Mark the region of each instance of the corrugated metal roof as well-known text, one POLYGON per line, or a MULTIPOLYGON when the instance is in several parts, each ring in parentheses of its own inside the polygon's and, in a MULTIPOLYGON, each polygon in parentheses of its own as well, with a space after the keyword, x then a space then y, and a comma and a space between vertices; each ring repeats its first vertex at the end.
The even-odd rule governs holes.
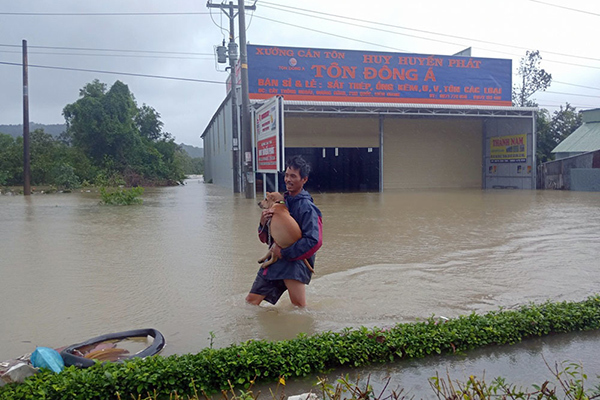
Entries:
MULTIPOLYGON (((315 106, 333 107, 378 108, 395 108, 399 109, 408 108, 435 109, 479 110, 517 111, 537 111, 540 109, 536 107, 518 107, 496 106, 461 105, 441 104, 396 103, 380 103, 358 102, 331 102, 309 101, 292 101, 284 100, 284 105, 315 106)), ((251 99, 251 103, 262 103, 266 100, 251 99)))
POLYGON ((552 153, 561 153, 584 152, 599 150, 600 148, 600 122, 586 122, 577 129, 557 146, 552 151, 552 153))

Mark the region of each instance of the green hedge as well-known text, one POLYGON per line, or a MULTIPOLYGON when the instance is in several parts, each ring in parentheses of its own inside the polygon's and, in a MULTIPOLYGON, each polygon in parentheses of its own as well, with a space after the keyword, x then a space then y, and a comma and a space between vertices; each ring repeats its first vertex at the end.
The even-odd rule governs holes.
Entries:
POLYGON ((488 345, 514 344, 528 337, 575 331, 596 329, 600 328, 600 296, 593 296, 582 302, 569 302, 533 304, 514 310, 499 310, 482 315, 472 314, 443 322, 432 317, 425 321, 397 325, 388 329, 346 329, 340 332, 325 332, 309 336, 302 334, 295 339, 275 342, 253 340, 219 349, 207 348, 196 354, 177 355, 166 357, 156 356, 119 363, 98 364, 88 369, 68 368, 58 375, 44 370, 20 385, 12 384, 0 388, 0 399, 28 400, 59 399, 114 399, 118 392, 122 398, 131 398, 130 394, 146 396, 150 393, 169 395, 176 391, 179 395, 193 394, 193 388, 211 393, 229 388, 228 380, 240 388, 249 385, 251 381, 261 382, 272 381, 281 376, 289 378, 312 375, 341 366, 356 367, 402 359, 424 357, 433 354, 447 354, 488 345))

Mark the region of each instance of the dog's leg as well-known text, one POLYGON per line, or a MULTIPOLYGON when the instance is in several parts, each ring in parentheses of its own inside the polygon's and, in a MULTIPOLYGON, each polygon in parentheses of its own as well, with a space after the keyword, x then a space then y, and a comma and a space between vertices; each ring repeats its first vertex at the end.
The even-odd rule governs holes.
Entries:
POLYGON ((271 251, 268 251, 263 257, 258 260, 258 263, 263 263, 270 258, 271 254, 271 251))
POLYGON ((272 252, 269 251, 268 255, 270 255, 270 258, 261 265, 261 268, 265 268, 269 266, 278 260, 279 258, 275 256, 272 252))
POLYGON ((315 272, 311 265, 310 264, 307 259, 303 259, 304 263, 309 270, 314 274, 315 272))

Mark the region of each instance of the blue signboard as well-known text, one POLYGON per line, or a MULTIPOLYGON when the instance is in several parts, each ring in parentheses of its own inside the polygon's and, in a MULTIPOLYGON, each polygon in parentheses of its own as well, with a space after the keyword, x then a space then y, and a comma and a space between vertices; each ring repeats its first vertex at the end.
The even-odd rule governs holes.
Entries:
POLYGON ((248 69, 250 98, 265 99, 278 94, 289 100, 352 102, 446 104, 511 106, 512 72, 511 60, 502 59, 363 51, 248 45, 248 69))

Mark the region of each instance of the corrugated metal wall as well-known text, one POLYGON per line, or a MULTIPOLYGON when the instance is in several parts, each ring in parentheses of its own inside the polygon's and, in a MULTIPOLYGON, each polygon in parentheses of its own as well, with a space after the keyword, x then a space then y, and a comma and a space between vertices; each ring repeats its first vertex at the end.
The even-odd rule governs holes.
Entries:
POLYGON ((384 157, 384 190, 412 188, 482 188, 482 119, 427 119, 385 118, 384 123, 384 157))
POLYGON ((232 145, 232 129, 231 106, 230 99, 218 109, 207 129, 204 137, 205 167, 205 171, 204 178, 206 182, 210 182, 233 189, 233 168, 232 145))
MULTIPOLYGON (((487 116, 429 116, 387 115, 383 116, 383 190, 442 188, 487 188, 506 187, 524 189, 535 189, 533 117, 487 116), (490 162, 490 138, 510 135, 527 135, 527 153, 525 162, 500 164, 490 162)), ((326 114, 285 111, 285 149, 292 149, 300 155, 305 148, 314 165, 322 168, 319 182, 323 191, 333 190, 338 191, 372 190, 373 182, 379 174, 380 146, 380 114, 350 114, 340 115, 333 111, 326 114), (344 187, 333 187, 328 177, 340 182, 345 178, 354 183, 358 180, 358 189, 344 183, 344 187)), ((229 101, 225 101, 214 116, 205 133, 205 179, 233 189, 233 178, 231 120, 229 101)))

